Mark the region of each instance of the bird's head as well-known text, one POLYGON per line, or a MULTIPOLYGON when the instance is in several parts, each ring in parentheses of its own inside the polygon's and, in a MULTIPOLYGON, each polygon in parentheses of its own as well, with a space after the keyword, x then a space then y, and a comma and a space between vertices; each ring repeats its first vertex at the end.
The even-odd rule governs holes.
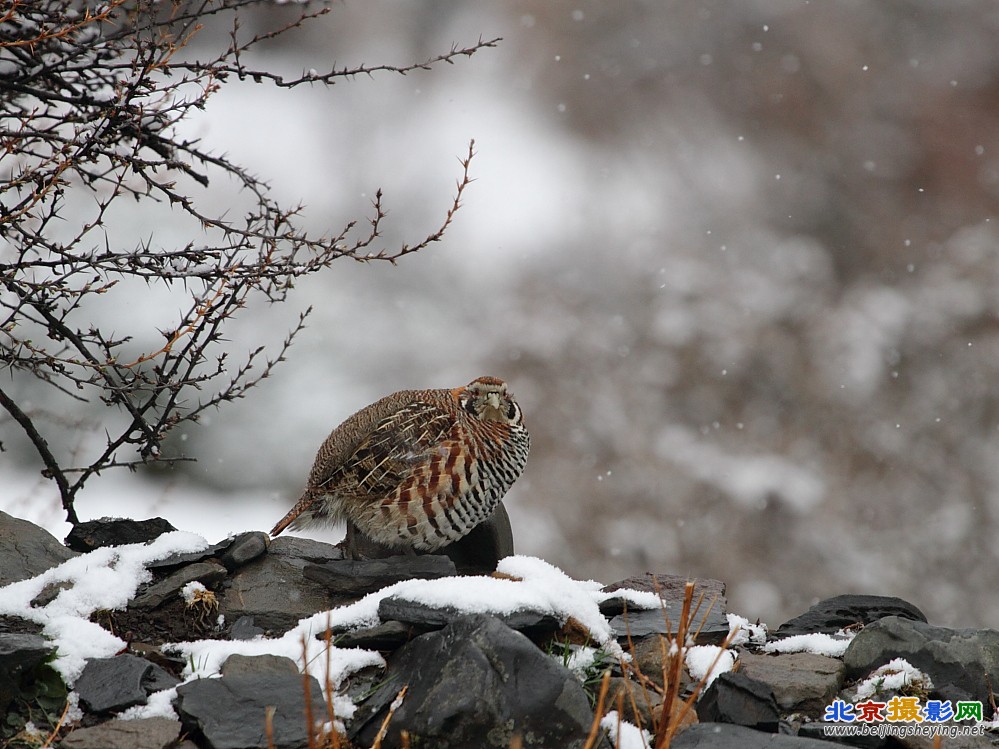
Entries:
POLYGON ((454 391, 461 407, 473 417, 487 421, 493 421, 511 425, 522 425, 523 419, 521 410, 505 382, 497 378, 485 376, 477 378, 463 388, 458 388, 454 391))

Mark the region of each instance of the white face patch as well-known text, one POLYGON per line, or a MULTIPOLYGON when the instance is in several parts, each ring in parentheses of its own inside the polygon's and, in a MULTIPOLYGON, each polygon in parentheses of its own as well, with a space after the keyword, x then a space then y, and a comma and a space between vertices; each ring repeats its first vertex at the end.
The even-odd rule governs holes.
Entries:
POLYGON ((502 408, 487 404, 482 407, 480 413, 480 417, 484 420, 495 421, 505 423, 507 422, 506 414, 502 408))

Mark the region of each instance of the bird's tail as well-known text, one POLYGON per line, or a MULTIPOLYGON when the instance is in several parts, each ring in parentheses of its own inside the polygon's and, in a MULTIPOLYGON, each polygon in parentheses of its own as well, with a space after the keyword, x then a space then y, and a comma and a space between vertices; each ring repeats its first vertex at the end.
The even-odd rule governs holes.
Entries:
POLYGON ((301 514, 310 506, 312 499, 308 493, 302 494, 302 496, 291 510, 278 522, 270 532, 271 537, 276 536, 290 526, 295 525, 301 514))

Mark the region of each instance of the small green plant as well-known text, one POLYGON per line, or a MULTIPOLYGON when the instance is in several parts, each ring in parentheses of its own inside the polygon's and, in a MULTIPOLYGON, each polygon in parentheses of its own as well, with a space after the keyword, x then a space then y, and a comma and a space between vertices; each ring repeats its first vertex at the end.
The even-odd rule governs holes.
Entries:
POLYGON ((67 690, 60 675, 47 663, 36 670, 30 683, 21 683, 18 693, 9 706, 0 728, 0 746, 12 749, 37 749, 50 746, 60 732, 69 704, 67 700, 67 690))
POLYGON ((610 669, 616 669, 619 659, 602 646, 592 648, 588 637, 582 645, 571 642, 569 637, 554 638, 546 644, 546 654, 561 663, 563 667, 573 672, 581 682, 592 707, 596 704, 597 695, 604 673, 610 669))

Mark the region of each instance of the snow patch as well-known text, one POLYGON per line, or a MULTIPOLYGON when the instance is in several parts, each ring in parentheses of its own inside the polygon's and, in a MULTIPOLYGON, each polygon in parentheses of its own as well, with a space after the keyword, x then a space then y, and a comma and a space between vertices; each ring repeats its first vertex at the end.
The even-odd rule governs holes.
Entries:
POLYGON ((841 658, 855 635, 856 634, 841 631, 833 635, 818 633, 791 636, 769 642, 763 647, 763 651, 769 653, 796 653, 805 652, 837 658, 841 658))
POLYGON ((703 680, 705 689, 721 674, 732 670, 737 659, 737 652, 712 645, 697 645, 686 648, 685 664, 692 679, 699 682, 703 680))
POLYGON ((933 689, 933 683, 929 676, 912 665, 903 658, 896 658, 879 667, 866 679, 857 684, 856 701, 861 701, 879 693, 901 690, 905 687, 918 686, 928 692, 933 689))

